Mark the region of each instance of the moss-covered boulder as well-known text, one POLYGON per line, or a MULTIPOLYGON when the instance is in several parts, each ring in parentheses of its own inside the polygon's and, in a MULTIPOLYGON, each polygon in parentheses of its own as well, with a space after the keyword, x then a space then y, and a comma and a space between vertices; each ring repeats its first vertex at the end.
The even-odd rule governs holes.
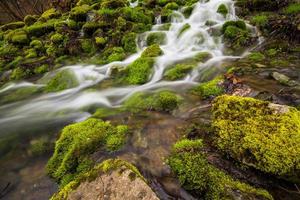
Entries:
POLYGON ((213 123, 216 133, 216 144, 219 149, 225 152, 237 160, 243 163, 265 172, 277 175, 292 176, 299 174, 300 164, 300 159, 299 155, 300 149, 300 112, 294 108, 286 106, 278 105, 263 101, 250 98, 224 95, 216 98, 213 104, 213 123))
POLYGON ((272 196, 265 190, 261 189, 257 189, 249 185, 235 180, 224 172, 209 163, 203 150, 204 148, 202 140, 193 140, 183 139, 174 145, 170 156, 167 161, 171 168, 178 178, 182 186, 186 189, 190 191, 194 191, 203 199, 207 200, 230 199, 232 200, 237 199, 258 199, 273 200, 272 196))
POLYGON ((114 126, 107 122, 91 118, 85 121, 67 126, 63 129, 61 134, 55 145, 55 150, 53 155, 48 162, 47 167, 48 174, 58 182, 64 185, 80 174, 80 173, 85 172, 91 167, 93 162, 87 157, 98 149, 103 148, 108 151, 115 151, 119 149, 125 142, 126 135, 128 131, 127 126, 122 125, 114 126))
POLYGON ((105 196, 109 199, 115 200, 122 199, 145 199, 158 200, 158 197, 156 195, 147 184, 146 181, 137 168, 131 164, 125 161, 118 159, 110 159, 104 161, 93 168, 93 169, 77 178, 64 187, 56 194, 50 200, 59 200, 76 199, 79 194, 81 198, 91 200, 102 199, 103 196, 105 196), (88 190, 84 189, 88 187, 88 190))
POLYGON ((220 75, 212 80, 204 83, 201 83, 193 88, 192 87, 192 91, 191 89, 192 94, 199 96, 204 99, 211 97, 215 97, 220 95, 224 93, 224 89, 222 85, 223 81, 223 79, 220 75))
POLYGON ((142 110, 150 110, 167 112, 171 112, 179 106, 181 102, 181 98, 177 95, 174 93, 170 91, 162 91, 157 93, 150 95, 152 94, 142 93, 137 93, 135 94, 125 101, 123 108, 124 110, 129 111, 135 113, 139 112, 142 110))
POLYGON ((150 57, 155 57, 159 56, 163 54, 163 52, 159 46, 158 44, 154 44, 145 49, 141 56, 141 57, 145 58, 150 57))
POLYGON ((164 75, 164 79, 172 81, 184 78, 195 66, 196 65, 192 64, 186 63, 188 64, 177 64, 173 66, 172 66, 168 69, 166 71, 164 75))

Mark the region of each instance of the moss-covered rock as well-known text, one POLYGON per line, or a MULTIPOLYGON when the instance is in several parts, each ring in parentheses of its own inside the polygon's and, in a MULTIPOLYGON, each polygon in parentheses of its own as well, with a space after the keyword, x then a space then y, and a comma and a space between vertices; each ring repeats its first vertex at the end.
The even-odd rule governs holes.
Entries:
POLYGON ((78 85, 78 81, 73 72, 69 70, 62 70, 58 72, 52 77, 48 80, 47 79, 46 84, 45 91, 50 92, 55 92, 64 90, 70 88, 75 87, 78 85))
POLYGON ((0 27, 0 30, 4 31, 9 30, 13 30, 24 27, 25 23, 21 21, 16 21, 18 22, 12 22, 4 25, 0 27))
POLYGON ((47 164, 47 168, 48 174, 56 180, 64 185, 70 181, 76 176, 90 169, 92 162, 87 157, 101 147, 109 151, 114 151, 120 148, 125 142, 126 135, 128 131, 127 126, 121 125, 115 127, 108 122, 103 121, 91 118, 86 121, 67 126, 63 129, 61 134, 55 145, 55 151, 53 155, 47 164))
POLYGON ((125 51, 132 53, 135 53, 137 50, 136 41, 136 37, 137 37, 136 33, 132 32, 129 33, 123 36, 122 40, 122 44, 125 51))
POLYGON ((266 199, 273 200, 272 196, 265 190, 261 189, 257 189, 246 184, 235 180, 225 173, 212 165, 208 161, 205 154, 203 152, 203 147, 202 140, 191 140, 183 139, 174 145, 170 156, 167 161, 170 166, 172 170, 178 177, 181 184, 184 188, 188 190, 192 190, 196 192, 204 199, 210 200, 227 199, 235 199, 239 198, 244 199, 266 199), (234 193, 239 190, 238 194, 234 193))
POLYGON ((222 85, 223 79, 223 78, 219 76, 210 81, 203 83, 201 83, 197 86, 193 88, 192 89, 192 93, 196 95, 200 96, 200 97, 205 99, 206 98, 218 96, 224 93, 224 89, 222 85))
POLYGON ((125 161, 118 159, 108 159, 97 165, 91 170, 72 181, 60 190, 58 193, 54 194, 51 200, 61 200, 72 199, 77 193, 81 193, 83 198, 96 199, 103 194, 94 191, 99 189, 99 184, 101 188, 105 184, 107 190, 112 191, 107 196, 110 200, 110 198, 123 199, 121 198, 130 199, 138 199, 140 198, 139 194, 142 194, 145 199, 159 200, 158 199, 155 194, 146 183, 146 181, 137 168, 131 164, 125 161), (80 187, 81 184, 86 185, 87 183, 91 191, 86 191, 80 187), (123 186, 130 185, 130 189, 123 186))
POLYGON ((38 16, 36 15, 28 15, 24 18, 24 22, 26 26, 29 26, 33 24, 38 20, 38 16))
POLYGON ((229 12, 227 6, 224 4, 222 4, 218 7, 217 12, 223 15, 224 16, 226 16, 228 13, 229 12))
POLYGON ((166 34, 163 32, 151 32, 153 33, 149 33, 146 40, 148 46, 155 44, 159 44, 160 45, 165 43, 166 41, 166 34))
POLYGON ((85 5, 77 6, 73 8, 72 9, 70 13, 70 19, 72 19, 76 21, 86 21, 87 17, 87 13, 90 11, 91 7, 89 5, 83 4, 85 5))
POLYGON ((194 64, 175 64, 177 65, 173 66, 166 70, 165 75, 164 73, 164 78, 171 81, 180 79, 184 78, 187 74, 187 73, 191 71, 195 66, 194 64))
POLYGON ((213 125, 216 131, 216 143, 219 149, 227 153, 234 158, 239 161, 254 167, 262 171, 273 174, 290 176, 297 174, 300 168, 300 158, 298 154, 300 151, 300 112, 293 108, 269 103, 251 98, 224 95, 216 98, 213 104, 213 125))
POLYGON ((151 95, 150 95, 146 93, 137 93, 135 94, 127 100, 124 104, 124 110, 129 111, 134 113, 138 112, 142 110, 153 110, 157 111, 170 112, 177 108, 180 105, 181 101, 180 97, 175 94, 175 93, 168 91, 162 91, 151 95))
POLYGON ((47 21, 47 20, 55 18, 60 17, 61 13, 57 10, 54 8, 50 8, 50 9, 45 11, 41 16, 39 19, 39 20, 43 21, 47 21))
POLYGON ((159 46, 158 44, 153 44, 155 45, 152 45, 146 48, 142 54, 141 56, 142 58, 157 57, 163 54, 163 52, 159 46))

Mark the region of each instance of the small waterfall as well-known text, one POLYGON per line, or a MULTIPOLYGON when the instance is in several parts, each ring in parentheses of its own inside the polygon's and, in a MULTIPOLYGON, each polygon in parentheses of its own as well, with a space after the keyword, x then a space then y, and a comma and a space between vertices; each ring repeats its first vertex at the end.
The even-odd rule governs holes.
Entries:
MULTIPOLYGON (((141 35, 144 39, 138 40, 140 49, 137 53, 129 57, 123 61, 110 63, 102 66, 96 66, 92 65, 88 66, 78 65, 65 67, 45 75, 46 77, 61 70, 71 70, 75 75, 79 83, 77 87, 69 89, 59 92, 44 94, 26 100, 4 105, 0 107, 0 126, 4 130, 11 128, 15 130, 20 129, 24 126, 28 126, 49 121, 54 121, 63 118, 70 118, 74 120, 83 120, 91 115, 82 108, 93 105, 109 107, 119 107, 128 97, 137 92, 158 89, 177 89, 184 86, 192 86, 196 84, 204 71, 208 69, 217 71, 220 63, 224 60, 240 58, 235 56, 228 56, 224 55, 224 45, 221 38, 211 35, 211 29, 220 29, 225 21, 237 19, 233 0, 211 0, 207 2, 203 0, 196 4, 192 13, 187 19, 180 10, 173 13, 169 30, 163 31, 166 35, 166 42, 160 46, 164 54, 156 58, 156 61, 153 67, 154 71, 149 82, 143 85, 118 87, 103 89, 90 89, 90 87, 100 83, 105 79, 109 77, 113 66, 125 67, 137 59, 146 48, 145 43, 145 38, 150 34, 161 30, 162 25, 160 17, 156 19, 157 24, 153 26, 152 30, 141 35), (165 70, 173 64, 184 59, 192 58, 200 52, 209 52, 213 57, 204 63, 198 63, 198 66, 182 80, 172 81, 164 81, 163 77, 165 70), (218 6, 225 3, 229 9, 229 14, 225 17, 217 12, 218 6), (188 24, 190 28, 181 33, 182 29, 188 24), (207 25, 207 21, 214 22, 212 26, 207 25)), ((0 90, 0 94, 19 87, 42 87, 42 84, 36 84, 23 82, 17 84, 13 83, 0 90)), ((135 7, 138 1, 130 5, 135 7)))

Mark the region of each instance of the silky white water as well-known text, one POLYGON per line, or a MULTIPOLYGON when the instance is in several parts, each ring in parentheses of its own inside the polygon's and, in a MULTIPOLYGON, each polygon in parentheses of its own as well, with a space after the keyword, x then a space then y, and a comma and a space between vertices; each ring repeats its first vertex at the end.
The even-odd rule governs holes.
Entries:
MULTIPOLYGON (((109 88, 105 89, 89 89, 93 86, 110 77, 110 73, 113 66, 125 67, 139 57, 145 48, 145 39, 149 33, 159 31, 163 25, 159 17, 157 19, 157 24, 153 26, 152 30, 140 35, 138 42, 139 51, 122 62, 114 62, 103 66, 87 65, 83 65, 67 66, 56 71, 46 74, 44 78, 46 78, 61 70, 71 70, 74 74, 80 84, 77 87, 54 93, 41 94, 25 100, 7 104, 0 107, 0 130, 1 134, 17 131, 31 126, 57 122, 64 119, 70 119, 78 121, 83 120, 91 115, 84 110, 90 106, 107 107, 116 107, 121 106, 124 101, 136 92, 160 89, 173 89, 177 90, 183 87, 193 86, 204 79, 203 74, 213 74, 218 71, 222 61, 240 58, 235 56, 224 56, 224 45, 221 37, 216 37, 212 36, 211 30, 216 29, 220 29, 225 21, 238 19, 236 18, 233 0, 211 0, 207 2, 203 0, 197 3, 190 17, 186 19, 180 11, 175 11, 171 20, 171 26, 169 30, 165 31, 167 38, 166 43, 160 46, 164 53, 162 56, 157 57, 153 67, 154 71, 151 77, 147 83, 143 85, 139 85, 109 88), (208 52, 212 55, 211 59, 204 63, 199 63, 197 67, 183 79, 178 81, 166 81, 162 79, 166 68, 177 62, 189 58, 191 58, 201 52, 208 52), (229 9, 229 14, 225 17, 217 12, 218 6, 225 3, 229 9), (191 27, 180 35, 180 33, 185 24, 189 24, 191 27), (212 26, 206 25, 206 21, 212 21, 216 24, 212 26)), ((0 95, 10 90, 15 90, 16 88, 37 87, 44 87, 44 85, 37 83, 22 82, 20 83, 10 83, 0 90, 0 95)), ((136 7, 136 3, 130 5, 136 7)))

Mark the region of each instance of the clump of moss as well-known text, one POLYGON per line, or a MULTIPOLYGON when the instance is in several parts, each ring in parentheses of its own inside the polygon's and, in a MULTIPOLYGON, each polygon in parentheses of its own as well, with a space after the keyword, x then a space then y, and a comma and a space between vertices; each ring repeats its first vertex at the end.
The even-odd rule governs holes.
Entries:
POLYGON ((128 1, 124 0, 105 0, 101 2, 101 8, 107 8, 114 9, 127 6, 128 5, 128 1))
POLYGON ((76 21, 86 21, 87 15, 87 14, 90 10, 91 9, 89 5, 83 4, 85 5, 77 6, 73 8, 72 9, 70 13, 70 19, 72 19, 76 21))
POLYGON ((51 143, 50 143, 48 138, 46 137, 41 137, 30 141, 29 147, 27 152, 33 156, 39 156, 51 151, 51 143))
POLYGON ((165 43, 166 41, 166 34, 163 32, 152 32, 151 34, 150 32, 146 39, 147 45, 149 46, 154 44, 158 44, 160 45, 165 43))
POLYGON ((259 27, 260 28, 264 28, 268 23, 268 16, 264 15, 256 15, 251 18, 251 23, 259 27))
POLYGON ((300 12, 300 3, 293 3, 295 4, 290 4, 289 6, 284 9, 284 13, 287 14, 291 15, 295 14, 299 14, 300 12))
POLYGON ((43 45, 42 41, 38 40, 32 40, 30 43, 30 47, 31 47, 37 50, 42 50, 43 49, 43 45))
POLYGON ((27 76, 28 76, 29 71, 24 69, 20 67, 16 67, 18 68, 15 68, 12 72, 10 76, 10 80, 19 80, 25 78, 27 76))
POLYGON ((41 16, 39 20, 43 21, 47 21, 47 20, 59 17, 61 15, 59 11, 54 8, 52 8, 50 9, 45 11, 41 16))
POLYGON ((223 15, 224 16, 226 16, 228 13, 229 12, 227 6, 224 4, 222 4, 218 7, 217 12, 223 15))
POLYGON ((78 85, 78 81, 74 74, 69 70, 62 70, 57 73, 49 80, 47 82, 45 89, 45 91, 50 92, 55 92, 64 90, 70 88, 75 87, 78 85))
POLYGON ((262 171, 278 175, 294 175, 295 172, 300 169, 300 158, 298 154, 300 150, 300 112, 293 108, 269 103, 251 98, 224 95, 216 98, 213 104, 213 125, 216 131, 216 141, 217 147, 239 161, 254 167, 262 171))
POLYGON ((159 111, 170 112, 177 108, 180 105, 181 101, 180 97, 175 94, 175 93, 168 91, 162 91, 151 95, 144 93, 137 93, 130 97, 124 104, 124 109, 135 113, 140 111, 143 110, 152 110, 159 111))
POLYGON ((190 64, 176 64, 176 65, 172 67, 169 69, 167 69, 164 75, 165 79, 172 81, 175 80, 181 79, 185 77, 187 73, 191 71, 195 66, 196 65, 190 64))
POLYGON ((81 41, 80 39, 81 49, 82 49, 84 53, 94 53, 96 50, 94 45, 91 39, 82 39, 81 41))
POLYGON ((26 32, 22 30, 16 30, 11 32, 7 35, 7 39, 11 41, 14 44, 23 45, 28 43, 29 41, 29 39, 26 32))
POLYGON ((203 198, 208 200, 215 199, 237 199, 233 191, 239 191, 239 198, 246 199, 257 199, 266 199, 273 200, 272 196, 266 191, 262 189, 257 189, 246 184, 238 181, 233 180, 231 177, 209 163, 206 156, 203 152, 203 145, 202 140, 193 140, 183 139, 174 145, 170 156, 167 161, 170 166, 172 170, 178 177, 181 184, 184 188, 188 190, 192 190, 196 192, 203 198))
POLYGON ((251 37, 250 38, 250 33, 246 26, 245 22, 241 20, 237 20, 239 21, 228 21, 224 23, 221 30, 224 35, 225 41, 226 41, 228 45, 235 49, 238 49, 248 44, 251 37))
POLYGON ((25 25, 29 26, 33 24, 38 20, 38 16, 36 15, 27 15, 24 19, 24 21, 25 25))
POLYGON ((250 60, 256 62, 263 61, 265 58, 264 54, 263 54, 259 52, 255 52, 251 53, 248 57, 250 60))
POLYGON ((63 35, 59 33, 56 33, 52 35, 50 39, 53 43, 58 44, 59 44, 64 40, 64 36, 63 35))
POLYGON ((55 145, 55 150, 53 155, 48 162, 47 167, 48 174, 56 180, 64 185, 73 179, 80 174, 89 170, 92 163, 88 157, 93 152, 102 147, 109 151, 113 151, 117 150, 124 144, 126 136, 128 130, 127 126, 121 125, 117 126, 113 126, 108 122, 103 121, 91 118, 86 121, 67 126, 63 129, 61 134, 55 145))
POLYGON ((131 164, 123 160, 119 159, 108 159, 97 165, 94 168, 87 172, 81 175, 74 180, 69 183, 65 186, 57 193, 52 196, 51 200, 64 200, 68 199, 68 196, 70 192, 74 190, 82 183, 86 181, 92 181, 96 179, 102 173, 107 173, 113 171, 113 170, 122 169, 121 174, 124 168, 132 171, 136 176, 140 178, 146 182, 146 181, 137 168, 131 164))
POLYGON ((135 53, 137 49, 136 44, 136 35, 137 37, 136 33, 130 32, 132 33, 129 33, 123 36, 122 40, 122 44, 125 51, 132 53, 135 53))
POLYGON ((223 78, 219 76, 212 80, 204 83, 202 83, 192 89, 192 93, 201 97, 205 99, 206 98, 208 98, 212 96, 218 96, 224 93, 224 89, 221 84, 223 80, 223 78))
POLYGON ((19 22, 12 22, 4 25, 0 27, 0 30, 4 31, 9 30, 13 30, 24 27, 25 23, 21 21, 17 21, 19 22))
POLYGON ((163 52, 159 46, 158 44, 154 44, 145 49, 141 56, 141 57, 145 58, 150 57, 155 57, 159 56, 163 54, 163 52))

